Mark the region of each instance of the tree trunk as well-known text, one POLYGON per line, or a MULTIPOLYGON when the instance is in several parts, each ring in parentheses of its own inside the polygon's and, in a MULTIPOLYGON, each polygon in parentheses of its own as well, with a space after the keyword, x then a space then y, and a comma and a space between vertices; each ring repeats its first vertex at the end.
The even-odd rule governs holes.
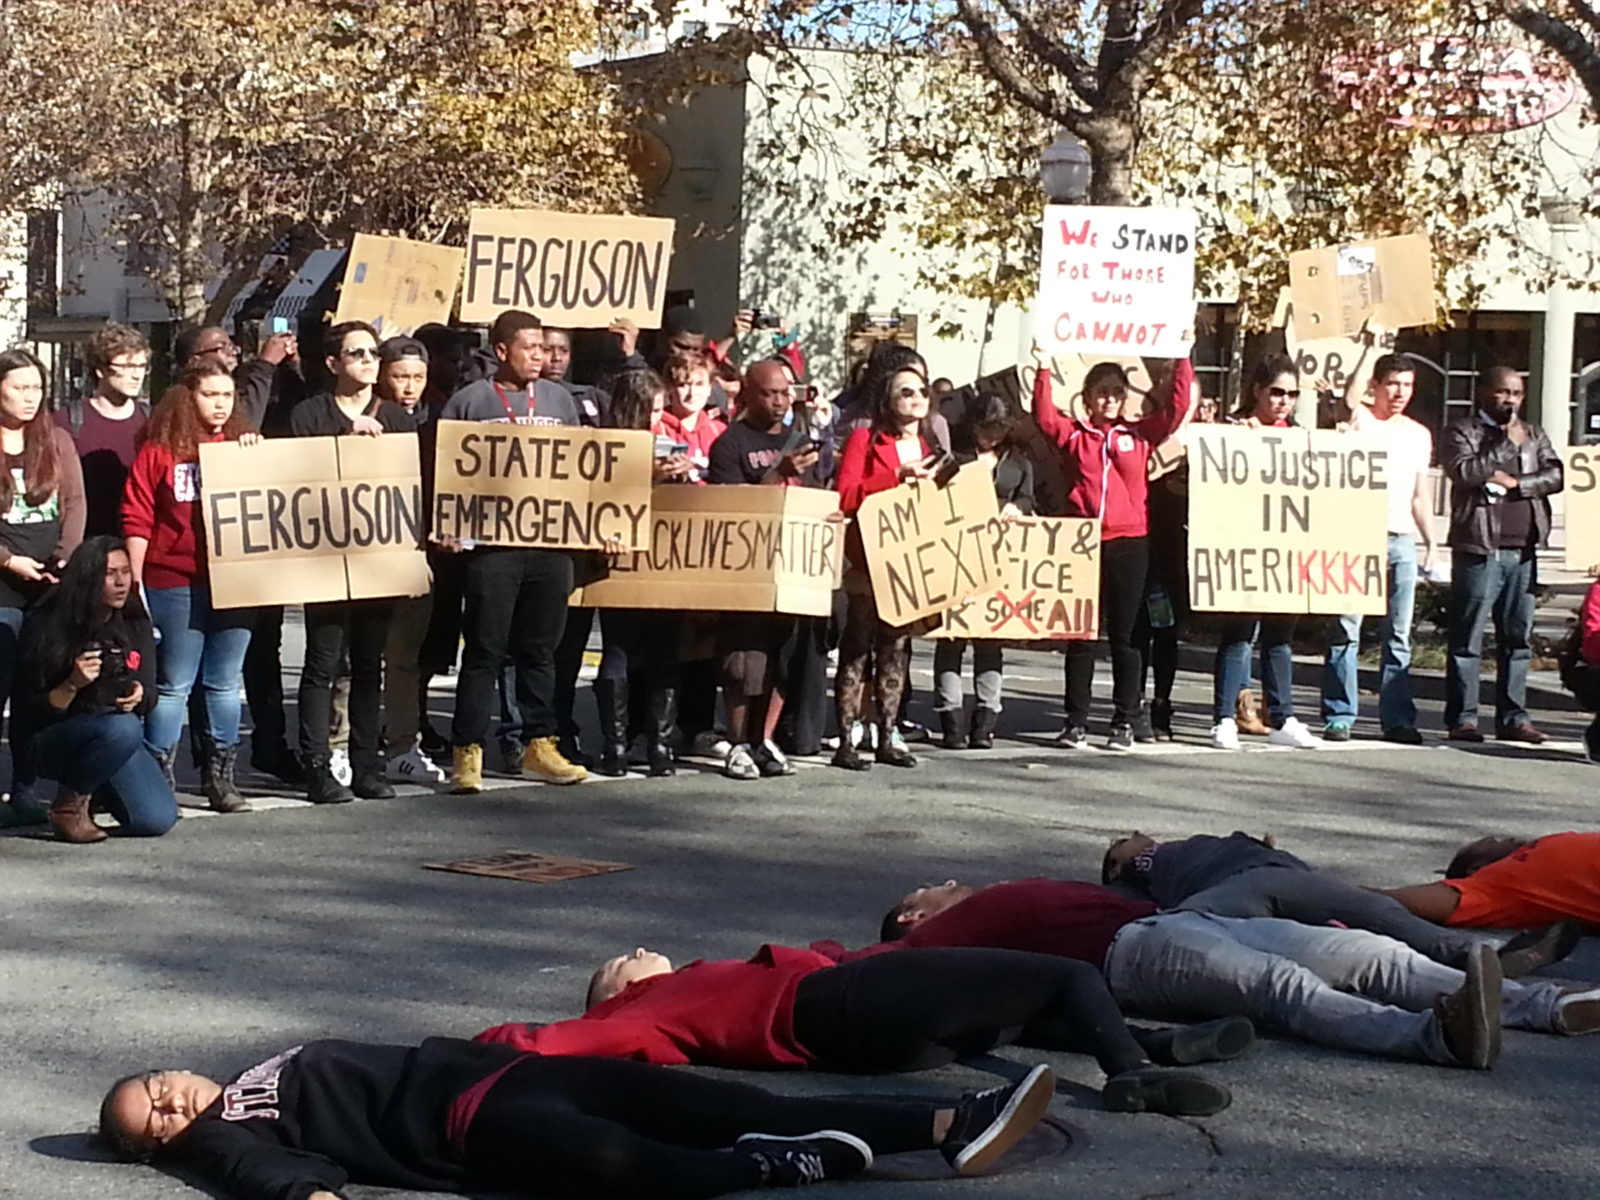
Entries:
POLYGON ((1089 199, 1095 205, 1130 206, 1136 203, 1134 176, 1135 124, 1132 119, 1111 111, 1101 111, 1084 120, 1080 125, 1079 133, 1092 155, 1093 167, 1089 199))

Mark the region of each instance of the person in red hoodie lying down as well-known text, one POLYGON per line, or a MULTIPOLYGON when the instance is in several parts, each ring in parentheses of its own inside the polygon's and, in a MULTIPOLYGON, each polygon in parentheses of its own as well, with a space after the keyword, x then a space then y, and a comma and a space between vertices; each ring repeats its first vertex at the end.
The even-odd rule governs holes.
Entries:
POLYGON ((942 949, 905 951, 842 965, 815 951, 766 945, 748 960, 697 961, 675 971, 667 957, 641 948, 609 960, 592 976, 583 1017, 541 1027, 520 1022, 498 1026, 477 1035, 481 1042, 504 1043, 541 1055, 628 1058, 663 1064, 695 1064, 748 1069, 817 1069, 857 1075, 909 1071, 943 1065, 1011 1040, 1034 1048, 1092 1054, 1108 1077, 1101 1099, 1108 1110, 1209 1116, 1231 1103, 1229 1090, 1194 1073, 1159 1069, 1126 1026, 1098 971, 1082 963, 1011 951, 942 949))

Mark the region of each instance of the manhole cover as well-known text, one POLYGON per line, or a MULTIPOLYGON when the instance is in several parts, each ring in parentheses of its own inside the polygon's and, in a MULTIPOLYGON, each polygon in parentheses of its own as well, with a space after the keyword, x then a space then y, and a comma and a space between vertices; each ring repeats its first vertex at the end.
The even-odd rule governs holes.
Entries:
MULTIPOLYGON (((1042 1164, 1050 1163, 1070 1153, 1075 1145, 1074 1132, 1071 1127, 1051 1116, 1047 1116, 996 1164, 993 1172, 1012 1175, 1036 1169, 1042 1164)), ((879 1159, 864 1178, 899 1181, 924 1181, 950 1178, 950 1166, 935 1150, 910 1154, 889 1155, 879 1159)))

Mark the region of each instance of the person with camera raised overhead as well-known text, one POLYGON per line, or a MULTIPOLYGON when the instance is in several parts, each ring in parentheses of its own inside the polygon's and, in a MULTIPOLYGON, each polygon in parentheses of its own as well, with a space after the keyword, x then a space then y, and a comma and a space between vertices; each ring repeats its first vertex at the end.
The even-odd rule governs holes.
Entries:
MULTIPOLYGON (((1036 373, 1032 412, 1043 435, 1058 445, 1069 489, 1065 515, 1098 518, 1101 522, 1099 619, 1101 631, 1109 644, 1113 679, 1113 711, 1107 750, 1131 750, 1135 740, 1154 742, 1154 732, 1143 706, 1140 655, 1132 639, 1145 591, 1148 569, 1148 462, 1152 451, 1178 428, 1191 402, 1193 367, 1188 359, 1152 366, 1152 411, 1131 421, 1124 417, 1130 381, 1124 367, 1111 361, 1092 365, 1083 383, 1084 418, 1058 410, 1052 395, 1053 379, 1047 362, 1036 373)), ((1096 646, 1095 641, 1070 641, 1065 654, 1066 725, 1057 743, 1072 750, 1087 747, 1096 646)))
POLYGON ((129 554, 118 537, 100 536, 82 542, 63 569, 59 584, 31 614, 24 628, 16 702, 38 733, 34 747, 42 775, 59 782, 60 790, 48 814, 59 840, 91 844, 107 837, 90 816, 91 800, 98 800, 113 813, 126 835, 155 837, 167 833, 178 819, 176 800, 159 764, 144 746, 144 718, 156 700, 156 650, 153 627, 136 588, 129 554))

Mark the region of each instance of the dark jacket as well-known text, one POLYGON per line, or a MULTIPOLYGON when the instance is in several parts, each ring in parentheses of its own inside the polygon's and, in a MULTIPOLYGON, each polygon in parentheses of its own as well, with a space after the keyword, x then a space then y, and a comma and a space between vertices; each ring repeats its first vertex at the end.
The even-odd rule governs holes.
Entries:
MULTIPOLYGON (((1012 503, 1024 516, 1032 516, 1035 511, 1035 477, 1033 462, 1018 450, 1008 448, 999 458, 995 466, 994 481, 997 503, 1001 508, 1012 503)), ((963 465, 977 460, 977 455, 970 453, 959 453, 955 456, 963 465)))
MULTIPOLYGON (((290 435, 296 437, 333 436, 350 436, 353 431, 353 423, 339 408, 331 393, 322 393, 302 400, 292 411, 289 424, 290 435)), ((398 433, 415 432, 417 428, 416 418, 398 404, 374 395, 362 414, 376 419, 385 431, 398 433)))
POLYGON ((136 681, 143 687, 141 702, 131 711, 143 717, 153 709, 157 695, 157 650, 152 623, 140 606, 115 612, 87 636, 79 652, 98 648, 102 654, 101 675, 91 684, 77 693, 66 711, 54 709, 49 700, 49 692, 67 678, 72 664, 45 664, 41 655, 47 624, 55 619, 49 599, 30 614, 23 626, 20 646, 17 690, 14 702, 31 716, 35 730, 72 715, 100 715, 118 712, 116 700, 130 693, 136 681))
POLYGON ((1451 520, 1448 543, 1453 550, 1476 555, 1493 555, 1498 547, 1501 507, 1483 487, 1498 470, 1518 479, 1518 494, 1532 501, 1536 545, 1545 544, 1551 528, 1551 509, 1547 497, 1563 490, 1563 469, 1561 459, 1544 430, 1528 422, 1529 437, 1520 447, 1510 440, 1501 426, 1491 424, 1475 411, 1471 416, 1451 423, 1445 430, 1439 444, 1439 462, 1452 483, 1451 520))

